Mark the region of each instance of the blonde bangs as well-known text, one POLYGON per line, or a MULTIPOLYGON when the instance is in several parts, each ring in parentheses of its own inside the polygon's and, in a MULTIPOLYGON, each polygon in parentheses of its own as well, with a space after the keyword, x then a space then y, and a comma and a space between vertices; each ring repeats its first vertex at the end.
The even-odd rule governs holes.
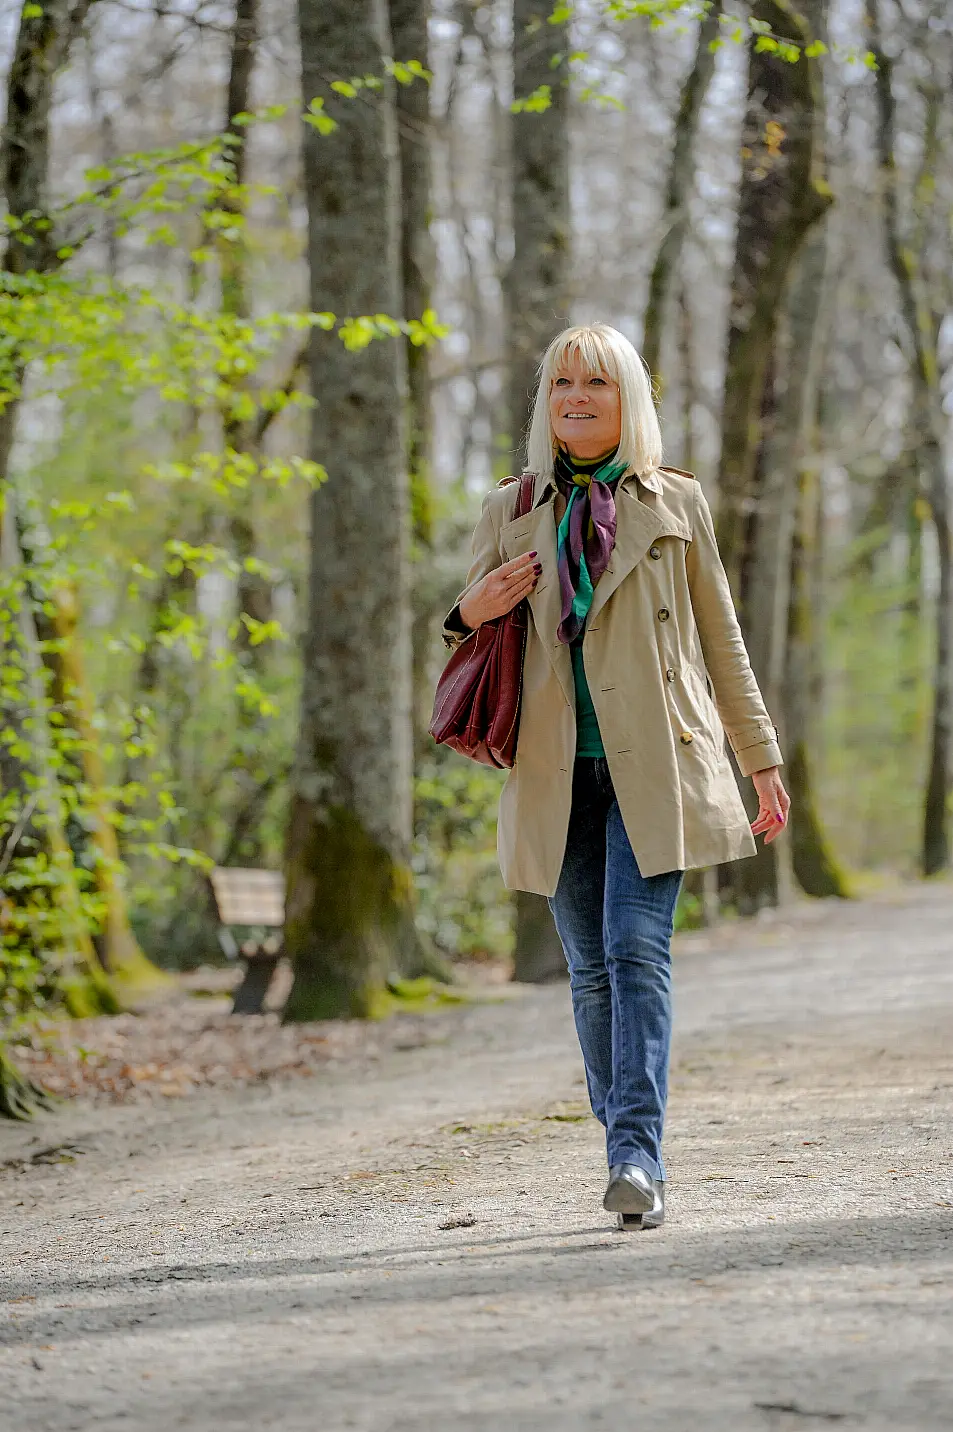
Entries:
POLYGON ((558 370, 572 367, 577 363, 589 377, 602 373, 608 376, 621 387, 619 367, 615 352, 603 333, 594 326, 569 328, 550 345, 540 369, 540 382, 548 375, 550 385, 558 370), (544 374, 544 367, 549 372, 544 374))
POLYGON ((542 360, 527 442, 527 469, 548 477, 552 473, 554 456, 558 448, 551 424, 549 408, 550 393, 555 376, 560 370, 578 365, 589 375, 603 373, 616 383, 620 390, 621 430, 618 452, 628 471, 645 477, 656 471, 662 462, 662 440, 648 372, 642 359, 630 341, 611 325, 599 324, 568 327, 550 343, 542 360))

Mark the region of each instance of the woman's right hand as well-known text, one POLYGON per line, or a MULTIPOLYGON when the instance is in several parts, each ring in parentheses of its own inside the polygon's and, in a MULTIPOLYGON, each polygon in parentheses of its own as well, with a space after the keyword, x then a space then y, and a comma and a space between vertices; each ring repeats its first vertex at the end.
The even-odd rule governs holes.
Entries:
POLYGON ((542 570, 536 551, 523 555, 495 569, 475 584, 459 605, 460 616, 465 626, 474 630, 487 621, 493 620, 508 613, 534 590, 542 570))

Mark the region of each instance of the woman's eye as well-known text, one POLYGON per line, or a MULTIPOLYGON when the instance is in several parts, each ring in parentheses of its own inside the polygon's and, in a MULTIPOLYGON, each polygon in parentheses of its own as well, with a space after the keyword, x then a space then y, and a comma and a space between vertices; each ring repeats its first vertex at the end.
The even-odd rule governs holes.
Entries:
POLYGON ((603 386, 607 385, 604 379, 600 377, 593 377, 591 380, 592 383, 603 386))

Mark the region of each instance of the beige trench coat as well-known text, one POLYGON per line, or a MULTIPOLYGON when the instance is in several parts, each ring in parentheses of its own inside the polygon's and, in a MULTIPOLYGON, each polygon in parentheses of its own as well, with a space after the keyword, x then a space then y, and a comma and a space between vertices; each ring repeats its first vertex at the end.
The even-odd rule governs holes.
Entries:
MULTIPOLYGON (((754 854, 755 844, 725 748, 726 733, 743 775, 782 763, 776 735, 752 672, 716 543, 710 510, 701 488, 690 474, 665 468, 649 486, 632 474, 622 479, 616 492, 617 530, 614 553, 594 593, 584 645, 585 668, 614 787, 629 840, 643 876, 715 864, 754 854)), ((488 494, 472 541, 473 559, 461 600, 476 582, 502 563, 534 550, 543 570, 531 599, 516 761, 502 793, 498 829, 499 858, 506 887, 553 895, 563 862, 570 813, 576 738, 574 689, 569 648, 557 639, 560 610, 553 483, 537 476, 533 511, 513 521, 518 484, 499 487, 488 494)), ((443 638, 451 647, 464 639, 449 615, 443 638)))

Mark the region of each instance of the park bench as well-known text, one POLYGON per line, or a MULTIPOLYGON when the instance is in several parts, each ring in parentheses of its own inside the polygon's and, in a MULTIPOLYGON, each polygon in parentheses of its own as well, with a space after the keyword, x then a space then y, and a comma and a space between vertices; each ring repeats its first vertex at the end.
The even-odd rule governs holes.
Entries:
POLYGON ((283 952, 284 900, 284 879, 281 873, 262 869, 230 867, 214 867, 209 876, 219 921, 219 942, 227 958, 245 963, 244 977, 234 993, 233 1012, 239 1014, 260 1013, 274 972, 283 952))

